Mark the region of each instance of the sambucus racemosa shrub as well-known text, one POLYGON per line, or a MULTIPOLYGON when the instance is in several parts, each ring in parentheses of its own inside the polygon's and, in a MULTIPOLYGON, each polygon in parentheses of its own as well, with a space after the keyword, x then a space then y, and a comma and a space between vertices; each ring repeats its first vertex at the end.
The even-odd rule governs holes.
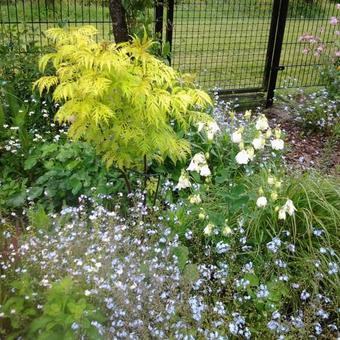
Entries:
POLYGON ((151 161, 162 161, 168 157, 174 162, 185 159, 190 150, 190 143, 175 132, 177 128, 186 131, 192 123, 212 119, 201 110, 211 104, 210 97, 203 91, 193 88, 192 83, 187 81, 171 68, 146 51, 154 44, 146 36, 142 39, 134 38, 132 42, 119 44, 108 42, 97 43, 94 39, 97 31, 94 27, 86 26, 78 29, 64 30, 60 28, 54 28, 47 31, 47 36, 55 43, 55 52, 46 54, 39 60, 42 71, 51 60, 55 69, 55 75, 41 77, 35 84, 41 92, 52 88, 54 100, 63 103, 55 117, 60 122, 70 122, 69 137, 76 140, 82 138, 94 144, 108 166, 114 164, 122 169, 140 166, 143 157, 151 161))

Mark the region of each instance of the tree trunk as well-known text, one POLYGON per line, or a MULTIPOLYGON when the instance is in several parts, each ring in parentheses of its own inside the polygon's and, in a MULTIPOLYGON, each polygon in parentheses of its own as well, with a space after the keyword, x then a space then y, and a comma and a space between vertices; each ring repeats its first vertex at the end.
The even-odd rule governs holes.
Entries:
POLYGON ((124 42, 130 40, 127 23, 126 17, 126 13, 122 3, 122 0, 110 0, 109 3, 109 9, 112 22, 112 27, 115 40, 116 43, 124 42))

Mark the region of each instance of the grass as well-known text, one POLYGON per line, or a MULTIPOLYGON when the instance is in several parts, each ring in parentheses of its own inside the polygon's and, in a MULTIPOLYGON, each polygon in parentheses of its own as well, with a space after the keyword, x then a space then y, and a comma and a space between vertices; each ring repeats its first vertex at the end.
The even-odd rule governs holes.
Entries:
MULTIPOLYGON (((176 6, 174 17, 174 25, 172 66, 183 71, 196 74, 198 82, 204 87, 209 89, 215 87, 226 89, 251 88, 258 88, 262 86, 265 67, 271 17, 271 0, 262 0, 222 1, 217 4, 209 1, 199 1, 181 0, 176 6)), ((71 25, 92 24, 99 29, 99 38, 112 38, 109 11, 101 1, 83 2, 56 0, 48 5, 48 1, 35 1, 25 2, 17 1, 17 7, 11 2, 8 7, 5 1, 0 2, 1 10, 0 22, 8 23, 15 29, 19 28, 18 22, 25 22, 25 40, 35 40, 40 44, 44 44, 45 40, 42 34, 47 28, 67 23, 71 25)), ((280 65, 285 66, 285 70, 279 72, 278 88, 285 86, 284 80, 289 78, 298 80, 294 82, 293 86, 309 86, 318 84, 318 72, 314 64, 318 64, 318 60, 314 57, 302 55, 303 46, 298 41, 298 37, 306 31, 316 35, 320 27, 324 27, 326 40, 331 40, 333 27, 327 24, 328 18, 336 13, 335 3, 325 0, 320 0, 312 5, 306 6, 303 0, 292 1, 289 10, 280 65)))

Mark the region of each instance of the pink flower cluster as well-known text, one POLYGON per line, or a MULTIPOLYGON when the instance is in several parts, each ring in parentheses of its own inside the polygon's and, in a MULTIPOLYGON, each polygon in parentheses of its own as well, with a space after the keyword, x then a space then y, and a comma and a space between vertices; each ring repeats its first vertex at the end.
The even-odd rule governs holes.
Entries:
POLYGON ((320 38, 316 36, 306 33, 303 34, 303 35, 299 37, 298 41, 301 42, 306 42, 313 43, 320 42, 320 38))
POLYGON ((329 22, 330 24, 335 26, 336 25, 340 22, 339 21, 337 17, 334 16, 330 18, 329 22))
MULTIPOLYGON (((309 43, 310 45, 309 47, 305 47, 302 51, 302 53, 306 55, 312 52, 316 57, 320 57, 326 50, 326 45, 322 43, 322 39, 318 36, 307 33, 305 33, 299 37, 297 41, 304 43, 309 43)), ((332 16, 329 20, 329 24, 333 26, 338 26, 336 25, 340 24, 340 20, 337 16, 332 16)), ((340 51, 336 50, 332 55, 336 58, 340 57, 340 51)), ((336 37, 340 36, 340 31, 336 29, 335 34, 336 37)), ((340 10, 340 3, 336 5, 336 9, 340 10)), ((320 30, 320 33, 324 33, 324 29, 323 26, 320 30)))

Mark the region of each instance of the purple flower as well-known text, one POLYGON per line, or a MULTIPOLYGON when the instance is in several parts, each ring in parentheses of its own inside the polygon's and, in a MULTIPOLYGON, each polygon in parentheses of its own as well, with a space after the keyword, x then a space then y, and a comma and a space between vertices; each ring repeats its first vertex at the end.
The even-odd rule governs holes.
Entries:
POLYGON ((336 24, 337 26, 338 21, 337 17, 333 16, 334 17, 331 17, 329 22, 330 24, 335 26, 336 24))

